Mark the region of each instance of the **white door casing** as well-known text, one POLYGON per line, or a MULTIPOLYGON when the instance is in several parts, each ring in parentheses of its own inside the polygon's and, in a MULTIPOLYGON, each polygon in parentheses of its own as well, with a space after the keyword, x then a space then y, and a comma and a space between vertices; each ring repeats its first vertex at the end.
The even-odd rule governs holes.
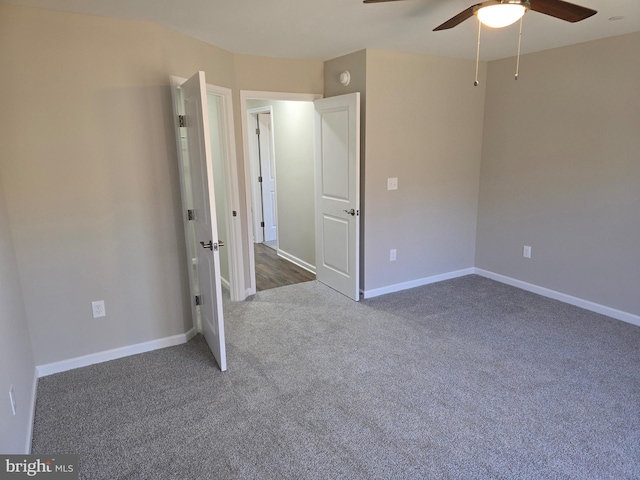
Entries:
POLYGON ((251 167, 251 186, 253 229, 254 233, 253 242, 257 243, 277 241, 277 219, 278 215, 275 174, 275 158, 273 136, 273 125, 272 121, 273 107, 269 105, 247 110, 247 125, 249 125, 249 146, 248 150, 251 167))
POLYGON ((271 113, 258 113, 257 116, 258 121, 259 139, 258 145, 260 166, 262 182, 262 203, 264 227, 264 242, 276 241, 277 237, 277 207, 276 184, 275 171, 276 173, 275 158, 273 140, 272 117, 271 113))
POLYGON ((208 121, 206 82, 204 72, 199 72, 181 85, 186 123, 187 153, 189 165, 188 171, 191 181, 192 199, 191 208, 194 213, 192 222, 195 239, 195 260, 197 273, 199 300, 200 304, 199 308, 203 334, 221 370, 226 371, 226 354, 220 271, 219 240, 217 236, 217 228, 213 174, 212 170, 210 133, 208 121))
POLYGON ((350 94, 315 100, 315 144, 316 270, 317 280, 340 292, 356 301, 360 299, 359 284, 360 183, 360 93, 350 94))
MULTIPOLYGON (((251 114, 261 110, 265 111, 264 107, 251 109, 247 105, 247 100, 273 100, 296 101, 314 101, 323 97, 319 94, 309 94, 278 92, 258 91, 240 90, 240 100, 242 131, 244 150, 245 185, 253 187, 256 169, 252 159, 256 156, 251 152, 255 147, 251 133, 255 128, 255 123, 251 122, 251 114)), ((262 241, 261 230, 251 219, 258 217, 255 213, 257 209, 256 200, 257 194, 256 189, 247 187, 245 191, 246 199, 246 242, 251 246, 256 242, 262 241)), ((247 286, 245 294, 248 296, 256 293, 255 270, 255 253, 253 248, 249 248, 248 256, 249 264, 249 274, 247 278, 250 282, 247 286)))

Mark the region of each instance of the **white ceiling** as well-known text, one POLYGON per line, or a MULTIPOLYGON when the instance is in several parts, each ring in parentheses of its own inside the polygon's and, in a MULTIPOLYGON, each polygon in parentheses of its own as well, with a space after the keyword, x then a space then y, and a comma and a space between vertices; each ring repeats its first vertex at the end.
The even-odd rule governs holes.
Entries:
MULTIPOLYGON (((359 0, 1 0, 5 3, 155 22, 232 52, 275 57, 326 60, 366 48, 376 48, 458 58, 475 58, 477 29, 475 17, 453 29, 437 32, 432 31, 435 27, 480 0, 412 0, 366 5, 359 0)), ((640 0, 573 0, 581 5, 598 10, 598 14, 574 25, 533 11, 524 16, 522 52, 527 53, 628 33, 640 31, 640 0), (610 17, 625 17, 614 22, 610 17)), ((518 24, 499 30, 483 29, 481 60, 491 60, 513 56, 517 49, 518 24)))

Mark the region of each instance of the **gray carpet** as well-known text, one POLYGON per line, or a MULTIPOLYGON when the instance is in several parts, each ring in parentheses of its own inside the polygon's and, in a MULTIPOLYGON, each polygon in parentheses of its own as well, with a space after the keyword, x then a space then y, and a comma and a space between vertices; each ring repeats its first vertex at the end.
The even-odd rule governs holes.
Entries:
POLYGON ((640 328, 473 275, 355 303, 315 281, 258 293, 252 301, 226 305, 229 371, 219 372, 201 336, 183 345, 46 377, 39 381, 33 453, 79 453, 83 479, 108 479, 623 479, 640 478, 640 328))

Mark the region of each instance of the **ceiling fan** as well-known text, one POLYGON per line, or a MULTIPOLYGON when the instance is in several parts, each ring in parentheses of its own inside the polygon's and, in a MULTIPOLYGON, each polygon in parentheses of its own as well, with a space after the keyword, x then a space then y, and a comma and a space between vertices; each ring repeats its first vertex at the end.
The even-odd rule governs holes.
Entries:
MULTIPOLYGON (((490 0, 469 7, 437 27, 433 31, 445 30, 456 26, 476 14, 480 21, 487 26, 498 28, 509 25, 520 19, 527 10, 531 10, 574 23, 588 18, 597 13, 595 10, 560 0, 490 0), (498 15, 505 14, 508 18, 491 25, 492 20, 482 18, 492 10, 498 15)), ((378 3, 400 0, 364 0, 364 3, 378 3)))
MULTIPOLYGON (((595 15, 598 11, 561 0, 488 0, 469 7, 435 28, 434 31, 446 30, 454 27, 475 15, 478 19, 478 37, 476 57, 476 73, 474 85, 479 86, 478 74, 480 51, 480 34, 482 25, 494 28, 503 28, 520 20, 520 28, 515 78, 517 81, 519 73, 520 52, 522 33, 522 18, 526 11, 531 10, 573 23, 578 22, 595 15)), ((400 0, 364 0, 363 3, 379 3, 400 0)))

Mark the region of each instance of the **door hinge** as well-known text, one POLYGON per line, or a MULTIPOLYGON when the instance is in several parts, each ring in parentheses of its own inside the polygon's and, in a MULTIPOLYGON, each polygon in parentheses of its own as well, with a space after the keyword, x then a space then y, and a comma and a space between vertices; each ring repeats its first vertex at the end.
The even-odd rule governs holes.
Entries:
POLYGON ((259 137, 260 133, 260 129, 258 128, 256 128, 256 135, 258 135, 259 137))
POLYGON ((195 211, 192 209, 188 209, 187 212, 187 217, 189 221, 195 220, 195 211))
POLYGON ((263 182, 263 177, 261 176, 258 177, 258 182, 261 183, 263 182))
POLYGON ((186 119, 185 115, 178 115, 179 127, 186 127, 186 119))
POLYGON ((261 221, 263 222, 260 222, 260 226, 264 228, 265 226, 265 222, 261 221))
POLYGON ((233 217, 237 217, 237 211, 233 210, 232 213, 233 217))
POLYGON ((197 295, 196 297, 195 295, 195 305, 197 306, 201 305, 201 296, 197 295))

